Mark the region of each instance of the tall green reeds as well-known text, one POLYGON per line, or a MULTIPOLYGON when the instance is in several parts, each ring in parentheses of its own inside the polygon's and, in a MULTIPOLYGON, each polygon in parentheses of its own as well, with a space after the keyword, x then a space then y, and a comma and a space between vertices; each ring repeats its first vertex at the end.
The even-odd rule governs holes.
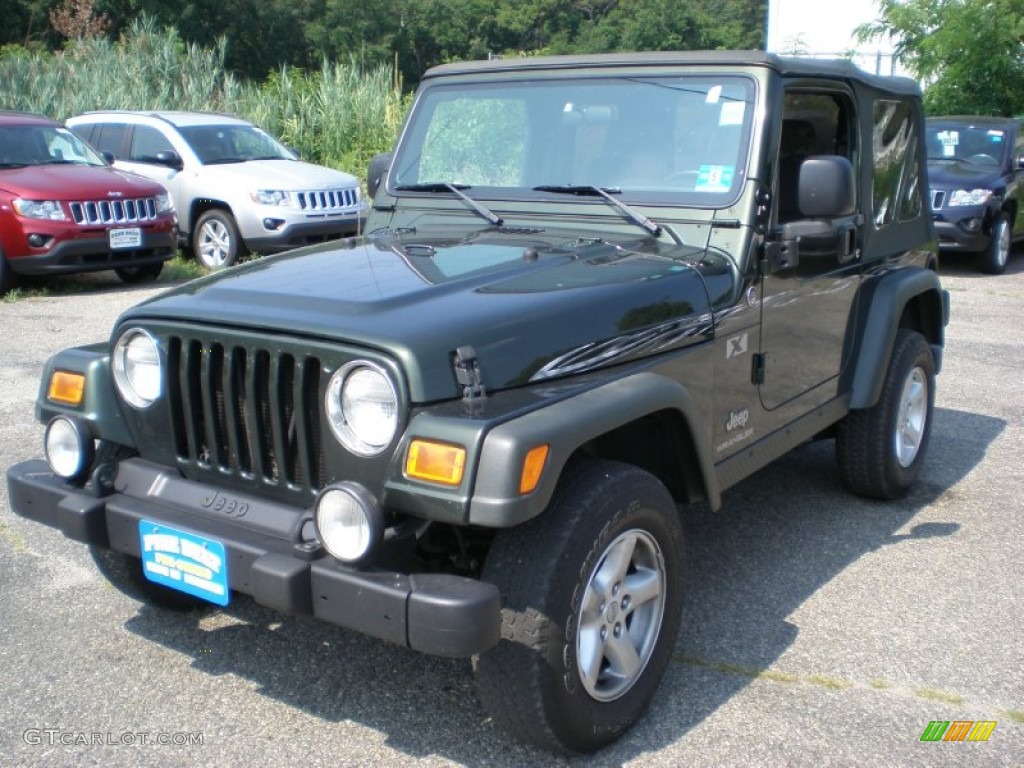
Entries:
POLYGON ((262 83, 243 82, 224 69, 225 47, 223 41, 212 49, 184 43, 174 29, 159 29, 151 19, 136 20, 118 42, 95 38, 81 41, 56 54, 11 49, 0 53, 0 108, 41 113, 60 120, 85 111, 103 109, 218 111, 235 114, 256 123, 302 154, 304 159, 363 175, 370 156, 391 147, 408 104, 390 66, 364 70, 353 60, 346 63, 325 62, 318 73, 285 67, 262 83))

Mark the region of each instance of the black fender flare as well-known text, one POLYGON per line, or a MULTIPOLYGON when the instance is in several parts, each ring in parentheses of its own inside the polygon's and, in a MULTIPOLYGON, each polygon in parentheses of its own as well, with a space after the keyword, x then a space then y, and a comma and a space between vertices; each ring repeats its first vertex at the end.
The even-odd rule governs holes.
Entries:
POLYGON ((521 523, 541 513, 548 505, 565 465, 579 447, 600 436, 652 413, 668 410, 678 411, 689 426, 707 499, 713 509, 720 507, 720 491, 711 456, 710 429, 699 428, 708 419, 686 389, 677 382, 656 373, 647 371, 631 375, 531 412, 499 425, 488 432, 482 445, 474 487, 469 505, 468 523, 490 527, 507 527, 521 523), (520 470, 528 450, 543 443, 551 446, 538 488, 525 496, 519 493, 520 470))
POLYGON ((909 303, 920 299, 915 316, 910 319, 910 326, 922 332, 932 349, 935 358, 936 372, 940 371, 945 327, 949 317, 949 295, 941 286, 938 274, 930 269, 920 268, 907 268, 890 271, 868 280, 862 288, 857 304, 858 310, 854 323, 849 326, 853 329, 851 362, 846 371, 847 380, 841 390, 850 392, 849 408, 853 409, 868 408, 877 403, 897 333, 909 303))

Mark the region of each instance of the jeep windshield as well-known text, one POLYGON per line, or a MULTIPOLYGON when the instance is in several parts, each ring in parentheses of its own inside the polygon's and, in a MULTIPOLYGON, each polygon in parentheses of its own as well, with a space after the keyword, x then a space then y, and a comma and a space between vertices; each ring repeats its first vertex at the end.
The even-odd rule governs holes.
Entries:
POLYGON ((964 161, 975 165, 988 166, 1001 166, 1005 158, 1010 134, 1000 122, 990 120, 980 121, 927 120, 925 130, 929 161, 964 161))
POLYGON ((426 88, 398 147, 388 181, 388 191, 406 193, 421 184, 441 180, 460 187, 471 186, 475 199, 534 200, 580 189, 615 190, 615 196, 628 203, 718 207, 729 205, 739 194, 747 169, 755 89, 754 80, 741 76, 625 76, 618 75, 506 82, 440 84, 426 88))
POLYGON ((11 169, 42 165, 63 164, 106 166, 105 161, 80 139, 66 129, 53 126, 31 124, 33 125, 10 125, 0 126, 0 169, 11 169))
POLYGON ((179 131, 203 165, 240 163, 258 160, 296 160, 295 156, 272 137, 254 126, 237 124, 201 125, 179 127, 179 131))

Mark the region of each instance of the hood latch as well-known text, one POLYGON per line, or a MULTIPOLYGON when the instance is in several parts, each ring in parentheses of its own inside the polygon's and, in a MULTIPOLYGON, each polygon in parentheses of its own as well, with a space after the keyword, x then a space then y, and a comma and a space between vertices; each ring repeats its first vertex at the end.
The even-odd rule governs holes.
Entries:
POLYGON ((470 344, 456 348, 453 367, 458 382, 463 388, 463 401, 469 404, 475 403, 486 398, 486 391, 482 382, 480 369, 474 348, 470 344))

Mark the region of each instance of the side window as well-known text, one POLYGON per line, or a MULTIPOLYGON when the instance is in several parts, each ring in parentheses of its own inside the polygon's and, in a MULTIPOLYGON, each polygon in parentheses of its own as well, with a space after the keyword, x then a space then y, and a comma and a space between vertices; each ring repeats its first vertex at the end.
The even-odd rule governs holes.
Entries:
POLYGON ((173 146, 157 129, 143 125, 138 125, 134 127, 128 159, 135 162, 156 163, 156 154, 162 151, 173 151, 173 146))
POLYGON ((100 152, 108 151, 118 159, 124 159, 123 147, 124 143, 124 137, 128 127, 126 124, 115 124, 101 123, 92 127, 91 142, 92 146, 100 152))
POLYGON ((879 100, 875 102, 873 113, 873 217, 876 228, 882 228, 898 221, 907 221, 918 217, 922 212, 920 181, 921 170, 918 166, 918 144, 920 140, 917 129, 912 103, 904 100, 879 100))
POLYGON ((798 194, 799 174, 802 161, 813 155, 840 155, 852 160, 851 111, 845 98, 837 94, 804 91, 791 91, 785 94, 779 156, 779 177, 778 218, 780 222, 792 221, 804 217, 799 208, 798 194))

